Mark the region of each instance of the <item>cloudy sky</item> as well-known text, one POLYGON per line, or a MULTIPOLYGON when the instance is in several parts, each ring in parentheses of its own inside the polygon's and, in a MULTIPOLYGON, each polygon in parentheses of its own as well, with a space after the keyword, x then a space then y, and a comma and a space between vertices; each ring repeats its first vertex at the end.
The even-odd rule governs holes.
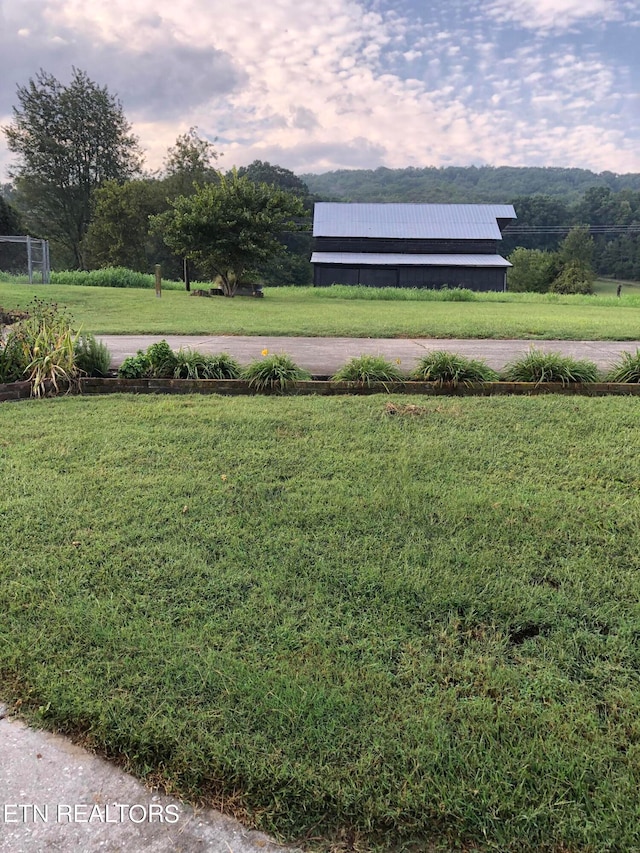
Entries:
MULTIPOLYGON (((41 67, 67 83, 74 65, 118 95, 146 153, 146 166, 156 169, 176 137, 194 125, 225 154, 220 164, 227 168, 261 158, 301 173, 334 169, 472 164, 574 166, 618 172, 640 172, 640 0, 0 0, 0 124, 9 123, 17 85, 26 83, 41 67)), ((3 136, 0 140, 0 180, 10 161, 3 136)))

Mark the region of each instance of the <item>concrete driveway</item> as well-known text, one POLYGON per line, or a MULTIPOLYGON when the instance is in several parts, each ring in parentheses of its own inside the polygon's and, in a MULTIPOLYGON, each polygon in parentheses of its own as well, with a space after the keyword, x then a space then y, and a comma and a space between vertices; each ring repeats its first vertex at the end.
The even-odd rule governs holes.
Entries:
POLYGON ((402 367, 410 370, 421 355, 430 350, 446 350, 470 357, 483 359, 492 367, 499 370, 508 362, 525 353, 532 345, 546 351, 558 351, 576 358, 593 360, 601 369, 607 369, 624 350, 633 352, 640 347, 640 341, 590 341, 463 339, 404 339, 246 336, 100 335, 100 339, 107 345, 112 355, 112 367, 119 366, 125 358, 159 340, 166 340, 173 349, 187 348, 206 353, 228 352, 243 365, 258 357, 265 348, 274 353, 287 352, 298 365, 317 375, 331 375, 352 357, 367 354, 380 354, 392 361, 400 358, 402 367))
POLYGON ((62 853, 114 853, 118 851, 160 853, 293 853, 293 849, 280 846, 261 833, 248 830, 237 821, 208 808, 195 809, 175 799, 150 790, 114 765, 76 745, 64 737, 29 728, 23 722, 6 716, 6 709, 0 704, 0 853, 42 853, 47 850, 62 853))

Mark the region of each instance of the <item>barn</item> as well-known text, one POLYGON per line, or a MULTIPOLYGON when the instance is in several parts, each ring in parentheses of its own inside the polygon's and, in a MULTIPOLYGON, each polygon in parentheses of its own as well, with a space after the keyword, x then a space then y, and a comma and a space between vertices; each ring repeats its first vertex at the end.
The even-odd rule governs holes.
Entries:
POLYGON ((506 289, 506 271, 510 264, 497 252, 502 231, 516 216, 513 206, 500 204, 393 204, 315 203, 313 228, 314 246, 311 261, 314 267, 314 286, 329 286, 333 284, 429 288, 462 287, 478 291, 501 291, 506 289))

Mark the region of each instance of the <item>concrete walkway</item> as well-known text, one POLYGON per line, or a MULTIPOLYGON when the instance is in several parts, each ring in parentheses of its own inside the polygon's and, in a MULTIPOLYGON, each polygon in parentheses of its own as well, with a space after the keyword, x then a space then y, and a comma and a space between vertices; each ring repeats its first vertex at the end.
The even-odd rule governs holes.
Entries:
POLYGON ((293 851, 275 844, 264 834, 249 831, 239 823, 211 809, 194 810, 175 799, 148 790, 141 783, 112 764, 86 751, 64 737, 28 728, 24 723, 6 716, 6 708, 0 704, 0 853, 42 853, 47 850, 62 853, 109 853, 116 851, 159 853, 282 853, 293 851))
POLYGON ((527 352, 532 345, 546 351, 558 351, 576 358, 593 360, 601 369, 608 369, 623 350, 633 352, 640 347, 640 341, 545 341, 478 339, 404 339, 348 338, 252 336, 100 335, 100 339, 106 343, 112 355, 112 367, 119 366, 125 358, 159 340, 166 340, 173 349, 187 348, 206 353, 228 352, 242 364, 259 357, 265 348, 274 353, 286 352, 301 366, 315 375, 331 375, 352 357, 364 354, 380 354, 392 361, 400 358, 402 367, 410 370, 421 355, 430 350, 446 350, 470 357, 483 359, 493 368, 499 370, 509 361, 527 352))

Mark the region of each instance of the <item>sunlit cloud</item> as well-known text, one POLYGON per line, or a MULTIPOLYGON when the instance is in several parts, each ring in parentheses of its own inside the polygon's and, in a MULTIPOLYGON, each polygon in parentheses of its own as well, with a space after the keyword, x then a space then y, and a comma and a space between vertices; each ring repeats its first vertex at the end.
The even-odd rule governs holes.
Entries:
MULTIPOLYGON (((468 0, 424 14, 424 3, 408 0, 405 16, 392 9, 390 0, 379 0, 373 5, 357 0, 283 0, 259 6, 252 0, 183 0, 114 0, 89 3, 79 0, 5 0, 0 13, 0 50, 11 73, 0 80, 0 124, 9 121, 17 84, 23 84, 42 67, 65 80, 74 64, 118 94, 147 152, 147 165, 156 169, 178 134, 195 125, 224 152, 225 167, 265 158, 296 171, 456 164, 561 165, 616 171, 640 171, 637 62, 629 39, 627 49, 609 50, 603 40, 608 27, 627 27, 635 1, 597 0, 468 0)), ((8 160, 6 149, 0 142, 0 169, 8 160)))

